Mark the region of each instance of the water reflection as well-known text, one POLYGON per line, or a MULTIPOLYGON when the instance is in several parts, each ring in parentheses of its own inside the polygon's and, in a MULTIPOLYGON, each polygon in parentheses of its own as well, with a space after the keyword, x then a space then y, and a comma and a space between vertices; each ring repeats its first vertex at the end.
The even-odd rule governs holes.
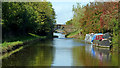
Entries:
POLYGON ((75 46, 73 47, 74 65, 77 66, 117 66, 118 64, 118 56, 119 55, 115 54, 110 53, 110 52, 109 48, 102 48, 92 47, 92 45, 88 45, 88 44, 84 46, 75 46))
POLYGON ((73 39, 63 39, 55 38, 53 43, 54 43, 55 50, 55 54, 53 64, 52 66, 72 66, 72 62, 73 64, 72 60, 73 62, 72 55, 72 51, 73 43, 73 39))
POLYGON ((58 36, 58 38, 63 38, 64 40, 65 36, 66 35, 59 33, 53 33, 54 36, 58 36))
POLYGON ((93 46, 89 44, 85 44, 84 41, 71 39, 64 38, 60 39, 62 38, 54 38, 53 40, 49 40, 39 41, 29 45, 30 46, 26 47, 20 51, 14 54, 7 58, 3 59, 3 61, 2 65, 5 66, 117 66, 118 64, 118 54, 112 53, 110 53, 109 49, 104 48, 100 48, 92 47, 93 46))
POLYGON ((52 45, 54 44, 50 41, 47 41, 47 44, 46 41, 42 41, 40 42, 39 42, 32 44, 20 51, 16 53, 5 59, 3 59, 3 64, 1 65, 6 66, 51 66, 53 60, 54 48, 52 45))

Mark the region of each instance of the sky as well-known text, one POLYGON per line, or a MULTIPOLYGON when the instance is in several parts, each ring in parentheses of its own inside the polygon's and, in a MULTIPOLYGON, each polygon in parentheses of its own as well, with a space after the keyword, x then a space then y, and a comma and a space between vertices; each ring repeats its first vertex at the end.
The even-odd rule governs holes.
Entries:
POLYGON ((72 19, 73 15, 72 8, 73 4, 76 4, 73 2, 54 2, 52 3, 53 5, 54 10, 55 8, 56 18, 56 23, 59 24, 65 24, 65 22, 71 19, 72 19))
MULTIPOLYGON (((65 24, 65 22, 70 21, 68 20, 72 19, 73 15, 72 9, 73 5, 76 5, 76 2, 63 2, 65 1, 61 2, 50 1, 52 4, 56 14, 56 23, 59 24, 65 24)), ((89 2, 78 2, 81 3, 83 5, 85 5, 89 2)))
POLYGON ((56 23, 59 24, 65 24, 65 22, 70 21, 68 20, 72 19, 73 15, 72 9, 73 5, 76 5, 76 3, 82 3, 80 4, 85 6, 87 3, 92 2, 96 2, 94 1, 100 2, 104 2, 102 1, 108 2, 112 0, 48 0, 46 1, 50 1, 52 4, 56 14, 56 23))

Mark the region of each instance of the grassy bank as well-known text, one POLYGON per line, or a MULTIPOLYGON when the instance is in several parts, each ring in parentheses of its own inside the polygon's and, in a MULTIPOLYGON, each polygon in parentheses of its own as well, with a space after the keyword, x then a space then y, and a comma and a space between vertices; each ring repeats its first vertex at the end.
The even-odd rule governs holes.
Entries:
POLYGON ((76 32, 72 32, 67 35, 68 39, 70 37, 73 37, 79 33, 79 31, 74 31, 76 32))
POLYGON ((74 38, 79 39, 83 39, 84 36, 81 34, 80 35, 80 31, 76 31, 66 34, 66 37, 69 38, 74 38))
POLYGON ((23 43, 23 41, 16 41, 12 42, 6 42, 2 43, 1 47, 2 45, 2 52, 3 54, 10 51, 10 49, 11 51, 13 47, 19 44, 20 45, 24 44, 23 43))
POLYGON ((45 39, 47 37, 45 36, 40 36, 30 33, 29 32, 29 36, 25 36, 13 38, 6 39, 6 41, 5 41, 1 44, 0 45, 2 48, 2 53, 4 54, 12 51, 15 50, 24 45, 30 43, 35 40, 40 39, 45 39))

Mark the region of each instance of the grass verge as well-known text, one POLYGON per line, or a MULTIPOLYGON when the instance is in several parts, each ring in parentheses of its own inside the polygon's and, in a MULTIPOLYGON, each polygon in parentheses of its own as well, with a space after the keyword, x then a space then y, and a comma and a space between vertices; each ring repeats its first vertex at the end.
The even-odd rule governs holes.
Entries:
POLYGON ((79 32, 80 31, 77 31, 73 32, 66 36, 69 37, 70 37, 78 34, 79 32))
POLYGON ((80 39, 84 39, 84 37, 81 33, 80 35, 81 30, 77 30, 77 31, 72 32, 66 35, 67 38, 73 38, 80 39))
POLYGON ((45 39, 47 37, 45 36, 40 36, 30 33, 29 32, 29 36, 25 36, 13 38, 11 39, 7 39, 7 41, 5 41, 1 44, 0 45, 1 47, 0 48, 2 49, 2 53, 5 54, 11 52, 15 52, 15 50, 20 48, 22 45, 30 43, 34 40, 39 39, 45 39))

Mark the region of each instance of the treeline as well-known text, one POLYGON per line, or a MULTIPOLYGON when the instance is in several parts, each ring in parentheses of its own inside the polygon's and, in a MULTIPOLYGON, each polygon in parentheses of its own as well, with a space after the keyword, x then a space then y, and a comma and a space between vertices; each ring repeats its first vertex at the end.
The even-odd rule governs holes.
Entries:
POLYGON ((89 3, 85 6, 80 5, 82 4, 77 3, 77 6, 73 6, 73 10, 74 14, 73 18, 69 21, 66 22, 67 25, 71 25, 75 27, 73 28, 76 28, 76 31, 81 31, 83 35, 90 33, 104 33, 109 32, 111 33, 113 37, 112 40, 114 40, 114 43, 118 43, 118 31, 119 33, 118 26, 118 2, 93 2, 89 3))
POLYGON ((107 2, 103 3, 97 2, 93 2, 95 3, 90 3, 85 6, 81 6, 78 2, 77 4, 77 8, 76 6, 73 6, 73 10, 74 14, 73 19, 70 19, 72 20, 65 22, 68 24, 70 23, 74 26, 76 26, 76 29, 81 30, 81 28, 84 34, 89 33, 93 32, 91 33, 104 32, 102 33, 109 32, 114 32, 112 31, 117 30, 118 24, 118 3, 116 2, 107 2), (116 29, 115 27, 116 25, 116 29))
POLYGON ((55 13, 53 7, 52 9, 52 4, 49 2, 3 2, 2 5, 2 35, 3 39, 8 38, 16 37, 18 36, 22 36, 29 35, 29 33, 31 33, 42 36, 52 37, 53 27, 53 23, 55 23, 55 13))

